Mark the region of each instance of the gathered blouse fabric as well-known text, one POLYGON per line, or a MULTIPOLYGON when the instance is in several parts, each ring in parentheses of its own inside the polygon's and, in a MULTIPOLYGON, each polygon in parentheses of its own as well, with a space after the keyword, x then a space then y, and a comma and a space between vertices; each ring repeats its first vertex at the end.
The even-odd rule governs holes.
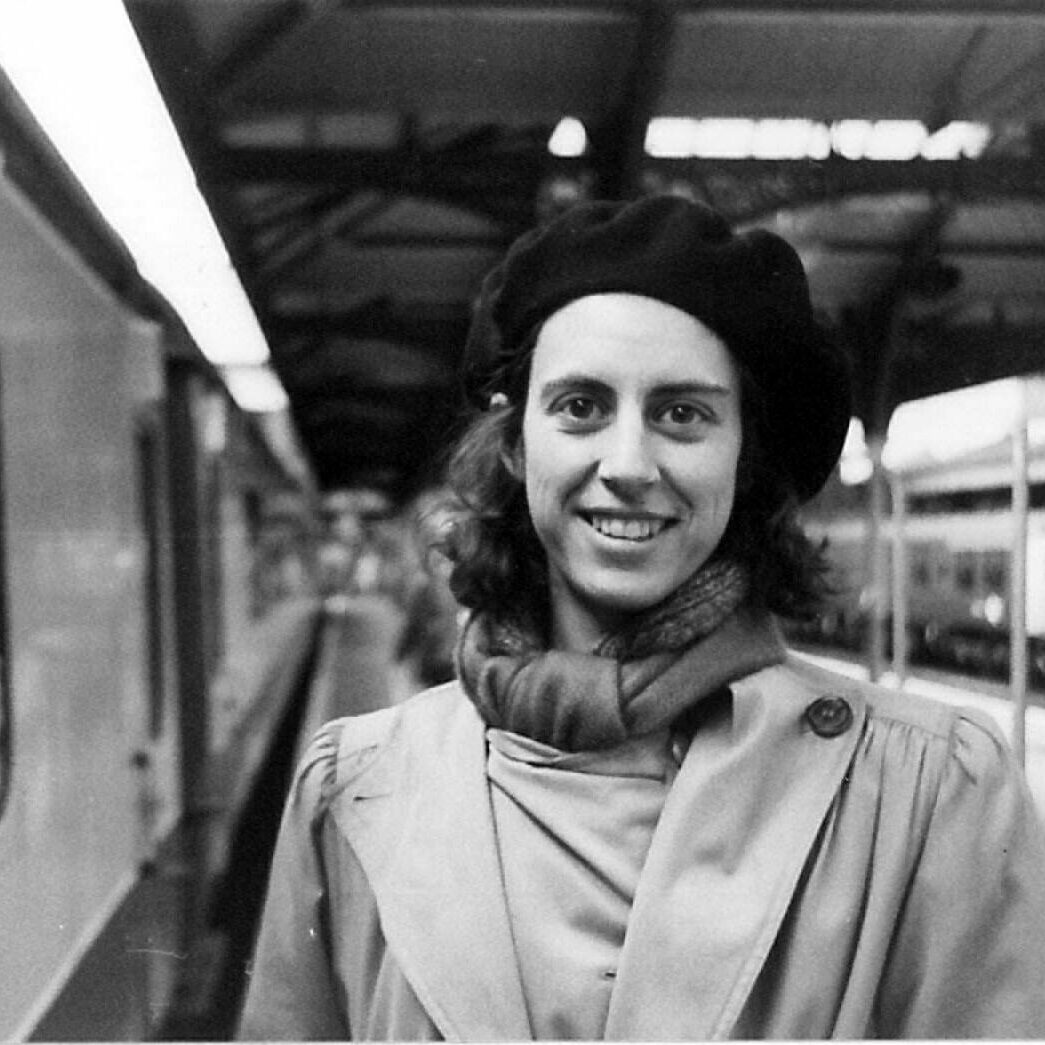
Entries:
POLYGON ((521 1040, 553 1036, 658 1041, 775 1038, 1045 1038, 1045 839, 1022 777, 994 724, 979 715, 834 676, 791 656, 736 682, 696 729, 679 766, 664 761, 670 738, 654 737, 549 785, 525 780, 552 754, 488 730, 455 683, 428 691, 393 709, 331 723, 318 734, 297 773, 281 829, 240 1031, 247 1040, 521 1040), (618 866, 601 868, 609 847, 598 815, 600 793, 608 820, 626 828, 618 866), (811 708, 826 697, 852 711, 837 728, 819 729, 811 708), (564 925, 590 943, 560 968, 556 942, 564 925), (586 992, 583 1016, 571 1025, 561 1000, 577 989, 586 992), (517 871, 520 860, 542 876, 532 885, 517 871), (587 805, 576 820, 577 788, 584 788, 587 805), (556 832, 569 821, 575 824, 565 841, 556 832), (542 880, 562 871, 567 882, 542 880))
POLYGON ((509 917, 532 1035, 542 1040, 599 1039, 605 1026, 630 911, 663 804, 677 772, 680 746, 666 729, 632 740, 607 751, 569 753, 517 734, 490 729, 488 766, 495 827, 509 917))

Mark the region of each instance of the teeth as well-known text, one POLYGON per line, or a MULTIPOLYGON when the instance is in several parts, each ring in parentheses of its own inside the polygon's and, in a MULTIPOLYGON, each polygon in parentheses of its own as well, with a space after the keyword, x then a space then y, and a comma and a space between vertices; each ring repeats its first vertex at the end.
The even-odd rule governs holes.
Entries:
POLYGON ((636 541, 643 541, 651 539, 661 532, 667 524, 665 520, 659 519, 643 519, 623 518, 605 515, 593 515, 590 520, 594 529, 601 534, 612 538, 636 541))

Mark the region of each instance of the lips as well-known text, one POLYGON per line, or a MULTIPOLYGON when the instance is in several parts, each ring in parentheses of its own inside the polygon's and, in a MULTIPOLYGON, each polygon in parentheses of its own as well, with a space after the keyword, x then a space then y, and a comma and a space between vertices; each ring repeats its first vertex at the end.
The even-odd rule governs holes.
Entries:
POLYGON ((636 542, 650 541, 669 526, 671 521, 662 517, 643 516, 639 517, 618 515, 609 513, 587 513, 583 516, 592 528, 601 535, 612 539, 636 542))

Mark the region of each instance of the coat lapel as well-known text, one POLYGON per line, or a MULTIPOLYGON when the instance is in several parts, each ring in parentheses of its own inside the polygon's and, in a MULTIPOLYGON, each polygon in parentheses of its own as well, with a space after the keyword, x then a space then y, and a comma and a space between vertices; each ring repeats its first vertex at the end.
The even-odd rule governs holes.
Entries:
POLYGON ((484 729, 473 708, 450 686, 404 706, 402 714, 413 721, 398 721, 389 740, 336 801, 333 815, 357 855, 373 890, 389 949, 441 1034, 451 1040, 518 1040, 531 1038, 518 968, 513 947, 486 778, 484 729))
POLYGON ((784 668, 770 668, 733 685, 733 707, 697 733, 664 808, 640 882, 630 918, 605 1036, 614 1040, 709 1040, 729 1037, 776 936, 809 853, 852 758, 864 722, 864 697, 841 680, 794 665, 784 668), (843 695, 854 712, 853 725, 842 735, 828 738, 817 735, 803 720, 804 709, 823 695, 843 695))

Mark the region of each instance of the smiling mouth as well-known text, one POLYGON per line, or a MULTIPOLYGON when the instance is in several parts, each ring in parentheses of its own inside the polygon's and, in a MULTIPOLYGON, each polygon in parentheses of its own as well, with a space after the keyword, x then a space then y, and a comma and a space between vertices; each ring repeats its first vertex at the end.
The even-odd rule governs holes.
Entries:
POLYGON ((626 517, 604 514, 584 514, 584 519, 600 535, 613 539, 634 542, 642 542, 652 540, 670 525, 670 521, 662 518, 642 518, 626 517))

